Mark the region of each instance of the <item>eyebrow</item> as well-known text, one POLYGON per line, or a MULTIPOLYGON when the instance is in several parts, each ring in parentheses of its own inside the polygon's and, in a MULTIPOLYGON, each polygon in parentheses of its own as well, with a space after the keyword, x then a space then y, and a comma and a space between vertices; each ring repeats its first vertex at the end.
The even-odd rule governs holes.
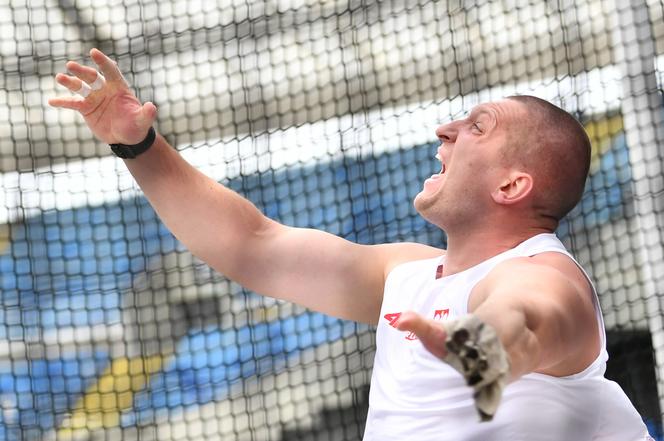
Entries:
POLYGON ((483 114, 487 114, 487 115, 491 116, 491 113, 484 107, 480 105, 481 106, 476 107, 468 114, 467 118, 477 117, 483 114))

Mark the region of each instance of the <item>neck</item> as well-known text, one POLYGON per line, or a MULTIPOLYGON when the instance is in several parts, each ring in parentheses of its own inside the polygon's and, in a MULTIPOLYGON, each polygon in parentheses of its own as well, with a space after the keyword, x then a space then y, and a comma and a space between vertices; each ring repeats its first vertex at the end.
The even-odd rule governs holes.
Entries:
POLYGON ((513 248, 528 239, 542 233, 552 233, 548 228, 530 228, 519 231, 507 231, 495 228, 472 232, 447 232, 447 248, 445 258, 445 264, 444 275, 451 275, 465 270, 501 253, 513 248))

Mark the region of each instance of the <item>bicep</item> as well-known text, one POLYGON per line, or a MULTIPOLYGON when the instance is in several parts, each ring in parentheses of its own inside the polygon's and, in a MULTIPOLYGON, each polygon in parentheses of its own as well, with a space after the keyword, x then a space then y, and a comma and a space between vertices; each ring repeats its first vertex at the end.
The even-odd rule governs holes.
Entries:
POLYGON ((427 257, 432 254, 434 249, 418 244, 372 245, 359 245, 323 231, 284 226, 272 221, 268 228, 247 243, 238 259, 234 274, 227 275, 257 293, 294 302, 305 307, 337 317, 375 325, 380 310, 385 279, 388 271, 397 261, 427 257))

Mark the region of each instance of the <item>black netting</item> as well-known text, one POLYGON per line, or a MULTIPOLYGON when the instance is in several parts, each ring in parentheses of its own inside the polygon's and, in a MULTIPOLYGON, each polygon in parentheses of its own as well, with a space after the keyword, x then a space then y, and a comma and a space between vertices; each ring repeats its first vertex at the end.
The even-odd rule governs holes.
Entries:
POLYGON ((282 0, 200 2, 196 1, 0 0, 0 304, 0 440, 109 439, 359 440, 363 431, 374 343, 373 330, 258 296, 228 281, 186 252, 160 222, 120 161, 109 154, 108 147, 94 140, 78 114, 47 107, 47 98, 68 93, 57 89, 53 77, 69 58, 85 62, 90 48, 97 47, 114 57, 142 100, 151 100, 159 107, 158 129, 196 167, 251 199, 265 214, 289 225, 317 227, 361 243, 415 241, 444 247, 444 234, 421 219, 411 205, 424 179, 436 171, 434 127, 467 111, 476 103, 517 93, 533 93, 560 105, 584 122, 595 147, 585 196, 558 232, 596 281, 609 333, 609 375, 621 383, 655 433, 662 420, 664 344, 663 158, 664 132, 661 89, 664 66, 664 3, 660 0, 617 1, 593 0, 430 1, 282 0))

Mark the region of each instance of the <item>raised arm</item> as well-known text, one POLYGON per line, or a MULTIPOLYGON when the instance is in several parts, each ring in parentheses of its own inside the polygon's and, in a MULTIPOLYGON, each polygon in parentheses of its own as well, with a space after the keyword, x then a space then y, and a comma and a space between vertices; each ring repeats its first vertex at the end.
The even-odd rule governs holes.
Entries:
MULTIPOLYGON (((125 160, 127 167, 166 226, 194 254, 228 277, 258 293, 292 301, 315 310, 339 317, 375 324, 379 314, 385 277, 393 266, 403 261, 433 256, 442 252, 419 244, 405 244, 366 246, 358 245, 324 232, 287 227, 267 218, 250 202, 190 166, 161 136, 157 135, 154 145, 146 152, 135 158, 125 160)), ((81 91, 82 82, 96 85, 86 97, 53 98, 49 101, 50 105, 79 111, 95 136, 105 143, 137 144, 144 139, 156 116, 156 107, 151 103, 141 104, 130 89, 115 63, 98 50, 94 49, 89 53, 106 80, 98 79, 96 70, 71 61, 66 65, 72 75, 58 74, 56 80, 71 91, 81 91)))

